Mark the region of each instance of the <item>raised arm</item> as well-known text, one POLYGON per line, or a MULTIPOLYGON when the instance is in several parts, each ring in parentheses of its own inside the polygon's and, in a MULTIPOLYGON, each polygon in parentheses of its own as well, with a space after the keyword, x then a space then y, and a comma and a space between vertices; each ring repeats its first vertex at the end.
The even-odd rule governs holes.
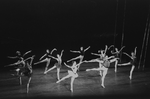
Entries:
POLYGON ((22 55, 24 56, 29 53, 32 52, 30 51, 32 50, 28 51, 22 55))
POLYGON ((123 54, 125 54, 132 59, 132 57, 126 53, 124 51, 123 54))
POLYGON ((48 54, 44 54, 39 60, 40 60, 48 54))
POLYGON ((121 51, 125 46, 124 46, 118 51, 120 54, 121 51))
POLYGON ((108 49, 108 50, 112 47, 114 47, 114 45, 111 45, 108 49))
POLYGON ((91 46, 87 47, 84 51, 84 52, 88 50, 90 47, 91 46))
POLYGON ((136 46, 134 51, 135 57, 136 55, 136 51, 137 47, 136 46))
POLYGON ((64 62, 65 66, 67 66, 68 68, 72 68, 71 67, 64 62))
POLYGON ((62 57, 64 50, 62 50, 61 53, 60 57, 62 57))
POLYGON ((68 62, 72 61, 73 60, 80 59, 81 56, 80 56, 73 58, 67 61, 68 62))
POLYGON ((56 60, 59 60, 57 58, 50 55, 47 55, 50 57, 56 60))
POLYGON ((104 54, 106 54, 108 46, 106 44, 104 54))
POLYGON ((52 52, 58 49, 55 48, 50 52, 50 54, 54 53, 52 52))

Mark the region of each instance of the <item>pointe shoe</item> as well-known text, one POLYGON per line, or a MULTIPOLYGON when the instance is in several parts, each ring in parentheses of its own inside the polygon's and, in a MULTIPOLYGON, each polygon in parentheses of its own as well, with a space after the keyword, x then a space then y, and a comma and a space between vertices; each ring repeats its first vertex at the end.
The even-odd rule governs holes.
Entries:
POLYGON ((130 77, 129 75, 130 81, 132 79, 131 75, 130 77))
POLYGON ((73 91, 73 89, 69 89, 71 90, 72 93, 73 91))
POLYGON ((102 88, 104 88, 106 87, 102 84, 101 83, 102 88))
POLYGON ((45 76, 47 73, 48 72, 44 72, 45 76))
POLYGON ((86 69, 86 71, 91 71, 88 69, 86 69))

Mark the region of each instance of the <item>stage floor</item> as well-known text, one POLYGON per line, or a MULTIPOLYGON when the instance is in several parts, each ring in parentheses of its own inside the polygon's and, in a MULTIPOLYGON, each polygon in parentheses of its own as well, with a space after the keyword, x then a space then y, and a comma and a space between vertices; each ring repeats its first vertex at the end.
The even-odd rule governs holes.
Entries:
MULTIPOLYGON (((29 93, 27 95, 26 93, 26 89, 27 77, 23 77, 23 85, 19 85, 19 79, 16 78, 11 75, 12 71, 5 72, 1 72, 0 75, 0 99, 7 98, 15 98, 13 99, 20 98, 47 98, 54 97, 52 98, 71 97, 101 97, 108 98, 106 97, 113 98, 131 98, 133 99, 134 97, 139 98, 147 98, 147 97, 150 92, 150 70, 146 69, 144 71, 136 69, 133 73, 133 78, 131 81, 129 78, 129 72, 131 67, 130 66, 124 67, 118 67, 118 71, 116 74, 113 67, 109 68, 108 73, 106 76, 105 81, 105 87, 107 88, 102 88, 101 85, 99 73, 96 71, 90 71, 86 72, 85 69, 91 67, 84 64, 78 73, 79 77, 74 81, 74 91, 72 94, 70 91, 70 78, 63 81, 58 84, 55 82, 57 81, 56 76, 56 69, 55 69, 51 71, 46 75, 43 74, 44 70, 44 66, 40 68, 33 68, 33 74, 32 79, 30 85, 29 93)), ((67 75, 67 70, 66 68, 62 68, 60 74, 61 78, 67 75)))

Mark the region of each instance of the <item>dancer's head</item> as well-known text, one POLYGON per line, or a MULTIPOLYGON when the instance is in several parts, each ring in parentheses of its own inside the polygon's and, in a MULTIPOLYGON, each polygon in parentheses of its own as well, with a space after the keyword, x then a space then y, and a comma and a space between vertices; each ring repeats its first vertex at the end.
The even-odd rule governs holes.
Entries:
POLYGON ((47 49, 46 52, 49 53, 49 49, 47 49))
POLYGON ((20 51, 16 51, 17 56, 18 55, 21 55, 21 52, 20 51))
POLYGON ((83 47, 80 47, 80 50, 83 51, 83 47))

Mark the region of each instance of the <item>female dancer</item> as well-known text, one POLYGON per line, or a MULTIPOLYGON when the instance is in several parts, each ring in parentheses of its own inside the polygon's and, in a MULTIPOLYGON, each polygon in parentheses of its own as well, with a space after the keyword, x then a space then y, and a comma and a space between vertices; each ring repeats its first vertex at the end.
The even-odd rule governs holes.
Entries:
POLYGON ((47 62, 46 65, 44 73, 48 70, 48 67, 50 63, 51 59, 52 58, 48 56, 51 55, 52 55, 53 51, 57 50, 55 47, 50 53, 48 49, 47 49, 45 54, 39 59, 39 61, 40 59, 41 61, 34 63, 34 65, 37 64, 44 62, 47 62), (46 57, 45 59, 42 58, 46 57), (43 59, 42 61, 41 59, 43 59))
POLYGON ((132 65, 130 72, 130 73, 129 77, 131 81, 132 77, 132 74, 134 69, 137 64, 135 63, 137 63, 136 60, 137 62, 136 55, 136 51, 137 47, 136 46, 134 52, 131 52, 131 56, 124 52, 123 54, 125 54, 131 58, 131 61, 127 63, 119 64, 117 65, 119 66, 128 65, 132 65))
POLYGON ((20 83, 21 86, 22 84, 22 78, 20 77, 25 76, 29 77, 28 78, 27 89, 27 94, 29 91, 29 85, 31 80, 32 70, 32 63, 35 55, 33 55, 33 56, 28 58, 24 60, 22 57, 20 59, 22 60, 19 60, 15 63, 8 65, 9 66, 17 65, 18 67, 18 68, 14 70, 17 72, 16 75, 19 79, 20 83), (30 64, 27 60, 31 59, 30 64))
POLYGON ((13 58, 13 59, 17 58, 20 59, 24 57, 26 55, 31 52, 31 50, 26 52, 22 55, 20 51, 16 51, 17 56, 11 57, 12 56, 8 56, 8 58, 13 58))
POLYGON ((84 61, 87 62, 98 62, 99 63, 99 67, 97 68, 90 69, 86 69, 86 71, 89 71, 94 70, 99 71, 100 75, 102 76, 101 79, 102 82, 101 85, 104 89, 105 88, 104 84, 104 80, 107 73, 108 69, 110 65, 110 63, 114 62, 115 60, 116 62, 116 58, 113 58, 115 56, 110 56, 109 58, 106 54, 105 58, 104 56, 103 59, 99 58, 90 60, 91 61, 84 61), (111 59, 112 57, 113 59, 111 59))
POLYGON ((48 56, 56 60, 58 62, 56 63, 55 63, 53 67, 44 72, 44 74, 48 74, 46 73, 48 72, 56 68, 57 68, 57 79, 60 80, 60 75, 59 77, 60 71, 60 70, 62 62, 62 57, 64 50, 62 50, 60 55, 58 54, 57 53, 57 57, 54 57, 50 55, 48 56))
POLYGON ((68 75, 57 81, 56 83, 58 83, 70 77, 71 77, 71 82, 70 83, 71 87, 70 88, 71 92, 73 92, 73 83, 76 77, 77 79, 78 76, 77 71, 81 63, 84 63, 82 62, 81 62, 77 64, 76 61, 73 61, 73 62, 72 66, 70 66, 65 63, 64 62, 65 66, 68 66, 66 67, 71 68, 71 70, 68 70, 68 75))
MULTIPOLYGON (((77 57, 71 59, 66 62, 69 62, 73 60, 79 59, 79 63, 83 61, 84 55, 84 54, 90 47, 91 46, 87 47, 86 49, 83 49, 83 47, 80 47, 80 51, 74 51, 70 50, 70 52, 76 53, 80 53, 81 54, 77 57)), ((79 67, 80 67, 80 66, 79 65, 79 67)), ((78 69, 79 71, 79 68, 78 69)))
POLYGON ((117 66, 119 59, 120 53, 125 46, 123 46, 119 51, 116 47, 115 50, 115 52, 111 51, 112 54, 116 54, 114 55, 115 57, 116 58, 118 59, 115 61, 115 72, 117 72, 117 66))

